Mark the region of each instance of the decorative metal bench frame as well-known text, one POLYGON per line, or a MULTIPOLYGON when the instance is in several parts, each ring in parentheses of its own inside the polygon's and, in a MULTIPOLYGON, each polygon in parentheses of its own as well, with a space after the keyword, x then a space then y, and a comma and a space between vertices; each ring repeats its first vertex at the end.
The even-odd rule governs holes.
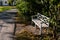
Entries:
POLYGON ((42 34, 42 28, 47 28, 49 27, 49 18, 39 13, 36 15, 32 16, 32 22, 34 22, 36 28, 36 26, 38 26, 40 30, 40 34, 42 34), (40 21, 41 21, 40 26, 37 25, 39 24, 35 22, 35 20, 40 21), (46 27, 43 26, 44 23, 46 26, 46 27))

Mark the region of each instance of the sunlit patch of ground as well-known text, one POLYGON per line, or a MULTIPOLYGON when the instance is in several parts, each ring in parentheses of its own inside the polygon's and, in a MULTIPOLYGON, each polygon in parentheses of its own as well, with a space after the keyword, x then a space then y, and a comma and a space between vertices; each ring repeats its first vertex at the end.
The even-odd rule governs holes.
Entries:
POLYGON ((2 12, 10 9, 17 8, 14 6, 0 6, 0 12, 2 12))

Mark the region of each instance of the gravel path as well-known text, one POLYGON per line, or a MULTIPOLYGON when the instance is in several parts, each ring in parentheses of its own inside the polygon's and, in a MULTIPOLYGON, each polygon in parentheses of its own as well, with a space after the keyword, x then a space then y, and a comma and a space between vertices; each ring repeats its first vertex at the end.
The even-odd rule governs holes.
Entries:
POLYGON ((11 23, 15 21, 11 18, 15 16, 15 14, 12 15, 12 14, 5 12, 2 13, 0 13, 0 40, 13 40, 13 36, 14 28, 14 23, 11 23))

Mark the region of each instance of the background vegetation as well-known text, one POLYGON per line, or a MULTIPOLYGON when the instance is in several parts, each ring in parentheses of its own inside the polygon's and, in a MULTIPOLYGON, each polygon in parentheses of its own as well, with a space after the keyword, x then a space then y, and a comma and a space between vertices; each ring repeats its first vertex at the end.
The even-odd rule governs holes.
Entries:
POLYGON ((8 3, 11 7, 13 4, 14 0, 8 0, 8 3))

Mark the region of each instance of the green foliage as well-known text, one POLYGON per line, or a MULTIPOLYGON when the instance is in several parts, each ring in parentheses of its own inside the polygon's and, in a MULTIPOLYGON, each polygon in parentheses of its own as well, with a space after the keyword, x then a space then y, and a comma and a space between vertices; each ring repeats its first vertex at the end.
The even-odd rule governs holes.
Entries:
POLYGON ((18 16, 19 14, 21 19, 22 17, 22 20, 26 21, 24 23, 28 21, 28 20, 32 20, 30 18, 30 11, 29 13, 30 9, 29 6, 30 8, 29 3, 29 2, 22 0, 17 0, 16 2, 16 6, 19 11, 19 12, 18 16), (28 17, 29 17, 29 18, 28 19, 28 17))
POLYGON ((58 11, 57 7, 58 9, 57 5, 59 4, 59 0, 17 0, 17 4, 16 2, 17 6, 17 7, 22 15, 26 15, 26 16, 38 13, 40 13, 44 15, 49 17, 50 19, 50 23, 54 25, 54 26, 58 26, 57 25, 56 21, 57 22, 56 16, 57 18, 58 11))
POLYGON ((29 3, 21 0, 21 1, 17 3, 17 8, 18 8, 20 12, 25 13, 30 9, 28 7, 29 3))
POLYGON ((13 1, 15 0, 8 0, 8 3, 11 7, 13 5, 13 1))
POLYGON ((29 10, 28 5, 29 7, 29 3, 24 1, 25 0, 19 0, 21 1, 18 0, 16 3, 17 7, 21 13, 25 13, 29 10))

